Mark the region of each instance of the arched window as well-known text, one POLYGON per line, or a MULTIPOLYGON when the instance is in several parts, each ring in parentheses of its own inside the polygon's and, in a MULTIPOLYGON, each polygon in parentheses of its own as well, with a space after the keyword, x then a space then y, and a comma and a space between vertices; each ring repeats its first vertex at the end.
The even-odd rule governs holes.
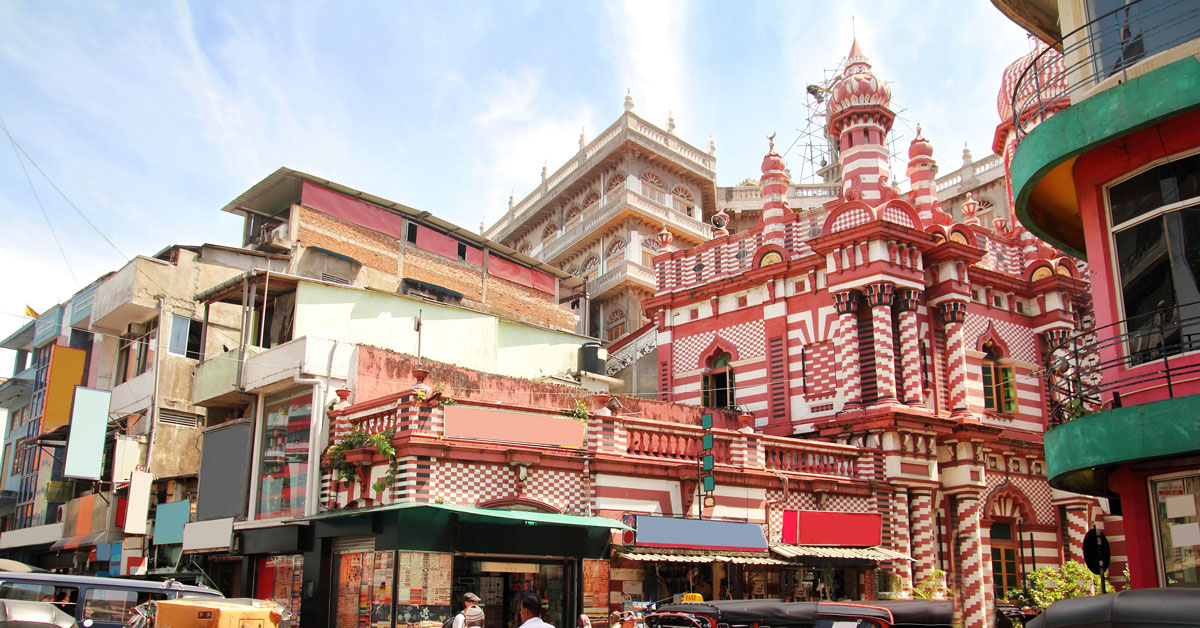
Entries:
POLYGON ((611 177, 607 183, 606 192, 611 192, 612 190, 625 182, 626 178, 625 174, 616 174, 611 177))
POLYGON ((543 232, 542 237, 543 241, 548 240, 556 234, 558 230, 557 224, 553 222, 547 225, 543 232))
POLYGON ((732 407, 735 403, 735 385, 731 354, 724 352, 718 352, 712 359, 702 381, 702 402, 706 407, 723 408, 732 407))
POLYGON ((662 179, 654 172, 646 171, 642 176, 642 180, 644 184, 642 188, 644 195, 660 203, 666 203, 665 185, 662 179))
POLYGON ((986 409, 994 412, 1011 413, 1016 411, 1016 396, 1014 376, 1014 369, 1010 366, 1003 366, 1000 361, 1001 357, 994 343, 990 341, 984 345, 984 355, 982 363, 982 377, 984 392, 984 404, 986 409))
POLYGON ((582 205, 586 208, 591 206, 599 200, 599 194, 594 191, 587 193, 582 205))
POLYGON ((581 210, 579 206, 575 205, 568 210, 566 214, 565 221, 568 223, 579 216, 581 214, 581 210))
POLYGON ((676 185, 672 192, 673 196, 673 208, 691 217, 695 217, 694 212, 695 203, 694 198, 690 191, 685 187, 681 185, 676 185))
POLYGON ((522 241, 518 249, 519 252, 524 254, 529 252, 531 248, 531 245, 529 241, 522 241))
POLYGON ((614 309, 607 318, 606 323, 606 340, 610 341, 614 341, 625 335, 626 323, 626 315, 624 310, 620 309, 614 309))
POLYGON ((609 247, 607 253, 607 258, 610 259, 613 257, 623 253, 627 246, 627 244, 624 240, 618 239, 612 242, 609 247))

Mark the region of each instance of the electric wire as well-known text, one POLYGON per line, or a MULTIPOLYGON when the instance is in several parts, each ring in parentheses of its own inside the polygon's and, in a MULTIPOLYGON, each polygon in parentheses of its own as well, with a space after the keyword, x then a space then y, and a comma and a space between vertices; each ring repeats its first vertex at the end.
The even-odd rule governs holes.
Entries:
POLYGON ((64 200, 124 261, 130 259, 97 227, 57 185, 15 139, 4 124, 1 116, 0 123, 13 146, 14 150, 18 150, 64 200))
POLYGON ((72 267, 41 199, 20 156, 24 151, 19 149, 16 140, 8 130, 1 115, 0 117, 0 129, 3 129, 10 141, 15 155, 27 182, 41 212, 46 221, 51 234, 76 287, 79 287, 80 283, 72 267))

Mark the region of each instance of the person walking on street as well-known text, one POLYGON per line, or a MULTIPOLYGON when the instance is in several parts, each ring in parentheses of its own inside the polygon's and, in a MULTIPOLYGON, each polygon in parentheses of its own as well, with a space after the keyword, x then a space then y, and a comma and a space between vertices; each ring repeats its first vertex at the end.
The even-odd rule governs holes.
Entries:
POLYGON ((619 611, 614 611, 610 614, 609 621, 609 628, 619 628, 621 623, 622 613, 619 611))
POLYGON ((452 624, 451 628, 482 628, 485 623, 485 615, 483 611, 479 606, 481 599, 474 593, 469 592, 463 595, 464 603, 464 607, 463 611, 456 615, 452 624))
POLYGON ((542 605, 540 598, 534 595, 530 595, 525 597, 522 601, 520 612, 520 617, 522 621, 521 628, 554 628, 553 625, 546 623, 541 619, 542 605))

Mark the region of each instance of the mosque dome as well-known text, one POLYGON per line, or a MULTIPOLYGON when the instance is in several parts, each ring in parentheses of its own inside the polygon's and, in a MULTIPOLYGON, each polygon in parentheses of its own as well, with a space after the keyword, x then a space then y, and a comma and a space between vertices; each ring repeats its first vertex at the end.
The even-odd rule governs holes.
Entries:
POLYGON ((921 157, 927 157, 932 158, 933 154, 932 144, 921 134, 921 126, 917 124, 916 135, 910 144, 909 153, 909 159, 912 160, 921 157))
POLYGON ((847 61, 845 76, 831 88, 827 108, 830 118, 850 107, 857 106, 875 106, 886 107, 890 104, 891 88, 872 73, 870 63, 855 39, 847 61))
POLYGON ((1064 56, 1054 49, 1039 58, 1049 48, 1045 43, 1039 42, 1035 48, 1012 63, 1004 70, 1001 87, 997 96, 997 111, 1002 123, 1013 120, 1013 96, 1023 75, 1036 58, 1038 66, 1036 81, 1031 72, 1020 85, 1019 101, 1022 116, 1038 106, 1039 98, 1037 92, 1039 85, 1041 90, 1040 99, 1043 107, 1064 95, 1067 87, 1064 56))

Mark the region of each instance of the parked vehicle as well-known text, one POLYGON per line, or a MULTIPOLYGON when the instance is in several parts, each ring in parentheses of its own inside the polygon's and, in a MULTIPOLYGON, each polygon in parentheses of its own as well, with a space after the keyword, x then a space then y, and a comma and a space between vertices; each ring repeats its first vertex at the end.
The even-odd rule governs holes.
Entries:
POLYGON ((254 626, 260 628, 289 628, 290 613, 275 601, 250 598, 189 598, 152 601, 138 606, 125 628, 214 628, 228 626, 254 626))
POLYGON ((74 618, 50 603, 19 600, 0 600, 0 628, 76 628, 78 625, 74 618))
POLYGON ((862 602, 783 602, 779 600, 745 600, 659 605, 644 618, 648 628, 914 628, 950 628, 953 620, 953 604, 947 601, 913 600, 897 600, 862 602))
POLYGON ((1169 628, 1200 625, 1200 590, 1180 588, 1149 588, 1124 591, 1108 594, 1061 600, 1047 607, 1041 615, 1027 624, 1027 628, 1099 628, 1135 626, 1142 628, 1169 628))
POLYGON ((224 596, 218 591, 205 587, 184 585, 172 580, 163 582, 116 578, 68 575, 48 573, 23 573, 1 572, 0 577, 0 600, 20 600, 49 602, 71 616, 84 628, 121 628, 129 618, 133 607, 150 600, 162 600, 186 597, 202 597, 219 598, 224 596))

